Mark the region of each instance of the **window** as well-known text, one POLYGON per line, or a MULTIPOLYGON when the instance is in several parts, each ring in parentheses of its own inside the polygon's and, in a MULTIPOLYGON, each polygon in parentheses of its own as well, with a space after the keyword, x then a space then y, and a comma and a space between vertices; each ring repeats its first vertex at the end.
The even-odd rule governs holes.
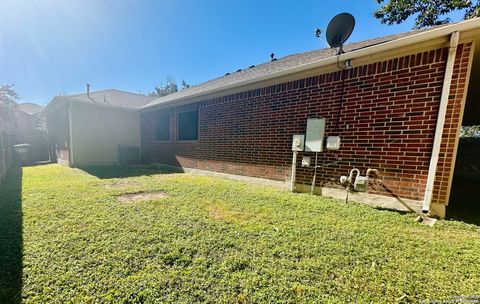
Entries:
POLYGON ((155 136, 156 140, 170 140, 170 118, 169 114, 162 114, 164 115, 159 115, 156 120, 155 127, 155 136))
POLYGON ((195 111, 185 112, 178 114, 178 140, 198 140, 198 110, 195 111))

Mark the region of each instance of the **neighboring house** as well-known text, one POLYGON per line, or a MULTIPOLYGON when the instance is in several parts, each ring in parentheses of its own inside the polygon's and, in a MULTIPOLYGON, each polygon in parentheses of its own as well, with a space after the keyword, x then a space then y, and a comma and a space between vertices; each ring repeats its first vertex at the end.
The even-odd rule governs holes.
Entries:
POLYGON ((8 170, 13 163, 13 158, 11 146, 12 146, 13 138, 17 131, 15 116, 16 110, 14 106, 8 106, 0 102, 0 182, 2 182, 5 178, 8 170))
MULTIPOLYGON (((478 81, 469 83, 470 75, 476 80, 480 74, 480 53, 477 48, 480 32, 480 18, 459 23, 348 44, 344 48, 346 52, 337 57, 331 48, 293 55, 228 74, 224 76, 155 100, 141 109, 142 139, 142 154, 144 162, 153 162, 186 168, 193 168, 284 181, 291 180, 292 160, 291 144, 293 134, 305 134, 307 118, 319 117, 326 118, 325 135, 337 135, 341 137, 341 148, 337 151, 320 153, 318 164, 327 166, 318 168, 314 191, 338 197, 346 194, 339 182, 339 176, 348 174, 353 167, 361 170, 363 176, 368 168, 378 169, 380 179, 387 188, 372 182, 361 200, 380 201, 396 196, 433 214, 444 217, 448 203, 460 129, 465 108, 480 108, 478 81)), ((296 190, 309 192, 314 170, 300 167, 302 156, 316 157, 314 153, 304 152, 299 154, 296 171, 296 190)), ((464 113, 470 123, 479 124, 479 117, 464 113)))
POLYGON ((126 161, 139 161, 140 141, 139 114, 135 109, 151 102, 154 98, 149 96, 116 90, 104 90, 90 93, 87 85, 87 93, 81 94, 55 97, 42 112, 47 124, 52 160, 71 166, 105 165, 122 163, 122 155, 128 154, 126 161))
POLYGON ((16 118, 16 123, 17 129, 14 138, 14 144, 22 144, 26 143, 30 144, 30 155, 31 161, 44 161, 49 160, 48 149, 48 142, 46 130, 41 130, 41 122, 38 114, 42 111, 43 107, 34 103, 21 103, 17 105, 16 118))
POLYGON ((43 108, 44 107, 40 105, 35 103, 22 103, 18 104, 18 110, 30 115, 35 115, 39 113, 43 108))

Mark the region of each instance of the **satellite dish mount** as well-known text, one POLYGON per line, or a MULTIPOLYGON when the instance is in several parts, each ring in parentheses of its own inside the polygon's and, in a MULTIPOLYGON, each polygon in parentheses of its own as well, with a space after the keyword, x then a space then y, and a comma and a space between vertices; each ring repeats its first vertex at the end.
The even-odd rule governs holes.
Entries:
POLYGON ((355 26, 355 19, 351 14, 347 13, 342 13, 335 16, 329 23, 326 31, 326 35, 327 41, 331 48, 338 48, 337 56, 344 53, 343 46, 352 33, 355 26))

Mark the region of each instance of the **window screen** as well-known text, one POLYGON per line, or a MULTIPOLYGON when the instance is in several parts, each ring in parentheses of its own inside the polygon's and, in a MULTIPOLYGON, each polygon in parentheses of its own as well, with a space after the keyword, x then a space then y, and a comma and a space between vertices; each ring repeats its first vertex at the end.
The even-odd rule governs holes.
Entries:
POLYGON ((178 113, 178 140, 198 140, 198 111, 189 111, 191 112, 178 113))
POLYGON ((170 119, 169 114, 159 115, 156 121, 155 128, 155 136, 156 140, 170 140, 170 119))

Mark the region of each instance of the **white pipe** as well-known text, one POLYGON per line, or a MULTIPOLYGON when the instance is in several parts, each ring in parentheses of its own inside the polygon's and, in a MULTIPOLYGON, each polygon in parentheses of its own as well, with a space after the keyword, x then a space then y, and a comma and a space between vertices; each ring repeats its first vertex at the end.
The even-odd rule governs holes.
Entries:
POLYGON ((430 210, 430 206, 432 198, 436 172, 440 151, 447 108, 451 85, 455 60, 459 38, 459 32, 458 31, 451 33, 450 44, 445 73, 437 121, 436 128, 431 157, 425 192, 424 200, 422 208, 422 213, 428 213, 430 210))
POLYGON ((356 172, 356 179, 359 175, 360 177, 360 170, 356 168, 353 168, 350 172, 348 180, 350 184, 353 183, 353 173, 356 172))
POLYGON ((315 152, 315 158, 314 173, 312 181, 311 189, 310 193, 313 194, 314 194, 314 190, 316 181, 317 167, 318 152, 315 152))
POLYGON ((293 151, 292 164, 291 178, 290 191, 293 192, 295 191, 296 173, 296 169, 297 157, 298 152, 297 151, 293 151))
POLYGON ((73 154, 74 156, 73 149, 73 133, 72 124, 73 126, 72 119, 72 102, 70 102, 69 107, 69 111, 68 115, 69 121, 69 160, 70 166, 73 166, 74 164, 74 159, 73 154))

